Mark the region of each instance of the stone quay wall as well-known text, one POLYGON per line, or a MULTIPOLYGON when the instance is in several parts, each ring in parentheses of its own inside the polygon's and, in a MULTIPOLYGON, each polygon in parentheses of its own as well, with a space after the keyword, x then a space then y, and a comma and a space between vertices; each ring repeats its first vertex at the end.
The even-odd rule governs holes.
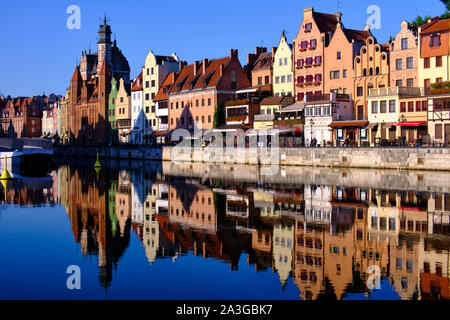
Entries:
POLYGON ((296 148, 286 149, 282 148, 277 152, 267 153, 260 149, 233 149, 217 152, 211 148, 192 148, 165 147, 152 149, 146 148, 90 148, 60 147, 55 151, 59 156, 94 157, 99 153, 100 158, 169 161, 184 163, 189 163, 257 165, 277 167, 282 166, 293 166, 339 168, 387 169, 404 170, 437 171, 450 171, 450 148, 296 148))

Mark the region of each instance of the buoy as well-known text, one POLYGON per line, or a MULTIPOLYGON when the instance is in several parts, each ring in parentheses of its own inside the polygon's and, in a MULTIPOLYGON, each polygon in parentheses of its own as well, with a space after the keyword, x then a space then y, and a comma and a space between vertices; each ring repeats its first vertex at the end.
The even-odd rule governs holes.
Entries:
POLYGON ((99 161, 99 156, 97 151, 97 159, 94 166, 96 168, 100 168, 101 167, 101 163, 99 161))
POLYGON ((6 204, 7 200, 7 188, 11 181, 12 180, 1 180, 0 182, 2 185, 4 189, 4 201, 6 204))
POLYGON ((12 180, 12 178, 10 174, 7 169, 7 158, 5 155, 5 168, 1 176, 0 175, 0 180, 12 180))

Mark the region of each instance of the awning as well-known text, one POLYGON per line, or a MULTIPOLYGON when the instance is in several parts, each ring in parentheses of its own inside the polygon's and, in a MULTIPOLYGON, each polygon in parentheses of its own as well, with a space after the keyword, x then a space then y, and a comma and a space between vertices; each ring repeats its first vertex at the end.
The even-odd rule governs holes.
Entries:
POLYGON ((389 122, 387 123, 382 123, 381 125, 382 129, 390 129, 394 124, 393 122, 389 122))
POLYGON ((301 112, 304 110, 305 104, 306 103, 295 103, 279 110, 278 112, 281 113, 301 112))
MULTIPOLYGON (((159 137, 164 136, 167 132, 168 134, 169 130, 164 130, 166 131, 158 131, 153 133, 154 138, 155 137, 159 137)), ((146 135, 149 137, 152 135, 146 135)))
POLYGON ((301 133, 303 129, 299 128, 283 127, 284 128, 268 129, 260 129, 254 130, 250 133, 247 135, 252 136, 256 136, 256 135, 261 133, 262 132, 267 132, 267 135, 275 135, 277 132, 278 129, 278 135, 281 135, 293 133, 301 133))
POLYGON ((373 129, 374 128, 379 124, 374 122, 373 123, 369 123, 366 128, 367 129, 373 129))
POLYGON ((407 127, 417 127, 426 125, 427 122, 425 121, 407 121, 405 122, 399 122, 394 124, 394 126, 407 127))
POLYGON ((366 126, 368 123, 368 121, 334 121, 328 126, 333 127, 366 127, 366 126))

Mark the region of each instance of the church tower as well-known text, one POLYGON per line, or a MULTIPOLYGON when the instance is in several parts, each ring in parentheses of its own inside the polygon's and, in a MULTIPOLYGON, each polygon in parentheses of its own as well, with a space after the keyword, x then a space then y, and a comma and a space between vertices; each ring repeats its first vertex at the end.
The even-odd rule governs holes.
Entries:
POLYGON ((105 16, 103 25, 100 25, 99 31, 98 34, 99 34, 98 39, 98 54, 97 73, 99 72, 102 66, 103 62, 103 60, 105 60, 109 63, 111 63, 112 59, 112 52, 111 48, 112 44, 111 39, 111 29, 109 25, 107 23, 106 14, 105 16))

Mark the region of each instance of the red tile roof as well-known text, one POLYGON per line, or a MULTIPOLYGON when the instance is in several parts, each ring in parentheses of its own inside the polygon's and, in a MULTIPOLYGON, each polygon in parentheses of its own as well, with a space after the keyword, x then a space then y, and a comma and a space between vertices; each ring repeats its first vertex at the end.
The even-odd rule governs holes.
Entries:
POLYGON ((337 23, 339 22, 337 18, 334 14, 329 14, 317 12, 313 12, 313 17, 319 29, 322 33, 325 32, 330 31, 330 30, 334 32, 336 29, 337 23))
POLYGON ((169 91, 175 81, 176 73, 173 72, 168 75, 161 86, 159 90, 153 99, 153 101, 158 101, 167 100, 168 98, 169 91))
POLYGON ((82 78, 79 67, 77 66, 74 71, 73 75, 71 79, 71 82, 76 82, 81 81, 82 78))
POLYGON ((367 38, 371 37, 372 36, 370 32, 366 31, 350 29, 346 29, 344 28, 343 30, 347 37, 349 41, 353 40, 357 41, 361 41, 365 42, 367 38))
POLYGON ((177 76, 176 80, 172 88, 171 93, 174 93, 186 90, 202 89, 208 87, 213 87, 217 86, 219 81, 221 78, 220 70, 221 66, 225 67, 229 62, 231 58, 229 56, 224 58, 216 59, 209 61, 205 73, 203 73, 203 62, 198 64, 198 70, 196 75, 194 75, 194 70, 195 64, 184 66, 177 76))
POLYGON ((132 91, 142 91, 143 87, 142 74, 142 70, 141 72, 138 77, 137 77, 133 83, 131 90, 132 91))
POLYGON ((440 20, 435 20, 435 18, 433 18, 431 22, 426 24, 422 26, 421 31, 422 34, 431 33, 435 32, 442 31, 450 30, 450 19, 440 20))

